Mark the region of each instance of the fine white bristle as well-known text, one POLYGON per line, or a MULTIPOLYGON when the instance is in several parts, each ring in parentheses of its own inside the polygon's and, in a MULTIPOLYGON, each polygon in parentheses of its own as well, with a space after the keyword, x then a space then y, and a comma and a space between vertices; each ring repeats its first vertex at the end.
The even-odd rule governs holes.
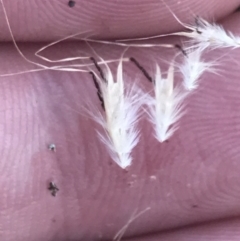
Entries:
POLYGON ((131 165, 132 159, 131 153, 133 149, 137 144, 139 140, 139 132, 136 127, 137 122, 139 117, 139 109, 142 103, 141 99, 144 98, 140 95, 141 91, 137 86, 133 84, 130 89, 126 89, 125 84, 123 80, 122 60, 120 60, 117 71, 116 82, 114 80, 113 75, 108 65, 105 63, 106 69, 105 74, 106 82, 97 77, 99 82, 100 89, 102 93, 102 97, 104 102, 105 112, 105 116, 95 117, 95 120, 104 128, 105 132, 104 134, 98 133, 101 140, 107 148, 112 159, 123 169, 131 165))
MULTIPOLYGON (((3 12, 8 28, 11 37, 15 48, 20 55, 25 61, 34 65, 38 67, 39 68, 22 71, 12 73, 0 74, 0 77, 4 77, 17 75, 22 74, 37 72, 47 70, 61 71, 72 72, 89 72, 89 70, 84 69, 89 66, 93 65, 92 63, 80 64, 68 64, 52 66, 49 66, 35 62, 26 57, 22 51, 20 49, 14 37, 10 24, 7 14, 4 2, 4 0, 0 0, 0 5, 2 5, 3 12)), ((41 55, 40 54, 42 51, 54 45, 70 38, 76 37, 80 34, 86 33, 90 31, 84 31, 86 32, 81 32, 71 35, 68 36, 48 44, 40 49, 35 53, 35 55, 45 61, 53 63, 59 63, 72 61, 82 59, 90 59, 90 57, 84 57, 80 56, 76 57, 70 57, 56 60, 52 60, 41 55)), ((120 60, 116 60, 112 59, 114 60, 109 60, 104 62, 113 62, 118 61, 120 60)), ((128 59, 124 59, 123 61, 128 61, 128 59)), ((98 62, 98 63, 99 65, 104 63, 98 62)))
POLYGON ((77 38, 79 39, 88 42, 99 43, 109 45, 113 45, 125 47, 129 47, 144 48, 160 47, 167 48, 175 48, 175 45, 171 44, 155 44, 147 43, 143 44, 129 43, 131 44, 116 42, 118 41, 111 41, 97 40, 89 38, 77 38))
POLYGON ((148 104, 149 108, 148 115, 149 113, 150 120, 154 126, 155 132, 155 137, 159 142, 163 142, 170 138, 177 129, 178 127, 176 123, 182 116, 184 114, 183 107, 182 103, 187 94, 184 90, 179 87, 174 87, 174 67, 172 62, 168 70, 168 74, 166 79, 162 79, 160 67, 156 64, 156 71, 154 87, 155 97, 152 97, 148 104))
POLYGON ((134 211, 130 218, 127 222, 116 234, 113 239, 113 241, 118 241, 122 240, 122 238, 129 226, 134 221, 145 213, 151 209, 151 207, 147 207, 147 208, 138 213, 137 214, 137 209, 134 211))
POLYGON ((179 66, 180 71, 183 76, 183 84, 185 89, 189 91, 191 91, 197 88, 199 84, 199 80, 203 73, 207 71, 214 72, 213 66, 216 65, 212 62, 206 62, 202 60, 201 59, 202 54, 203 52, 202 48, 198 48, 194 49, 190 49, 186 52, 187 56, 184 56, 184 60, 182 64, 180 65, 179 66))

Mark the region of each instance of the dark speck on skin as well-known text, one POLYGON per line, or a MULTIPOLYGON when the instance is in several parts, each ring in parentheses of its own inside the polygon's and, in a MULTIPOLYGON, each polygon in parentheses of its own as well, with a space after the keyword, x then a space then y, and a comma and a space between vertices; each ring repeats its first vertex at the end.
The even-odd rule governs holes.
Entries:
POLYGON ((75 6, 76 2, 71 0, 68 2, 68 6, 72 8, 73 7, 75 6))
POLYGON ((55 183, 54 182, 50 182, 49 185, 48 190, 50 190, 52 195, 52 196, 56 197, 56 195, 59 190, 59 189, 55 183))
POLYGON ((239 12, 240 10, 240 5, 235 11, 235 12, 239 12))
POLYGON ((192 205, 192 208, 197 208, 199 206, 197 205, 192 205))

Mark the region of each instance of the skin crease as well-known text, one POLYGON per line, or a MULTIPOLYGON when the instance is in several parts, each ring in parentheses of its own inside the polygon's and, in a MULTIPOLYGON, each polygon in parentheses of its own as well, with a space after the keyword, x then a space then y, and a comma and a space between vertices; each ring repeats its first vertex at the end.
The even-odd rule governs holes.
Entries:
MULTIPOLYGON (((147 36, 179 30, 181 27, 174 19, 161 0, 125 0, 117 1, 105 0, 104 3, 100 0, 93 0, 89 1, 77 0, 74 8, 68 8, 68 0, 55 0, 49 1, 35 0, 31 1, 19 0, 17 2, 13 0, 3 0, 7 11, 10 23, 14 33, 15 39, 19 41, 53 41, 58 39, 75 33, 88 31, 87 36, 93 36, 101 38, 133 38, 147 36)), ((183 0, 173 1, 169 0, 165 1, 176 15, 180 17, 183 22, 191 22, 194 16, 198 15, 210 20, 222 18, 230 13, 239 6, 239 0, 231 0, 227 4, 225 0, 203 0, 195 1, 183 0)), ((0 29, 1 33, 0 40, 11 40, 8 29, 5 23, 5 20, 0 7, 0 29)))
MULTIPOLYGON (((44 71, 9 77, 1 77, 0 100, 1 154, 0 173, 0 240, 36 241, 109 240, 127 223, 134 211, 141 212, 148 207, 152 208, 134 221, 124 235, 130 240, 238 240, 240 235, 239 186, 240 181, 239 148, 238 142, 240 126, 238 69, 239 51, 217 50, 206 57, 213 59, 220 58, 220 75, 206 74, 201 80, 199 89, 187 100, 187 114, 180 120, 180 128, 167 143, 160 144, 155 141, 152 135, 152 128, 144 118, 140 123, 141 141, 133 152, 134 160, 132 166, 126 171, 119 168, 109 157, 105 148, 97 138, 95 130, 100 128, 88 116, 84 108, 88 105, 101 109, 91 77, 88 73, 71 73, 52 71, 44 71), (50 181, 54 181, 60 190, 54 198, 47 188, 50 181), (54 142, 57 152, 51 152, 47 147, 54 142)), ((44 44, 31 42, 53 39, 60 35, 64 36, 75 31, 76 25, 67 30, 62 26, 63 20, 57 18, 56 32, 39 26, 30 20, 24 31, 19 27, 22 20, 36 18, 36 8, 44 9, 40 1, 31 2, 37 6, 30 11, 27 5, 25 10, 23 1, 18 1, 18 26, 14 23, 13 14, 17 12, 13 1, 7 1, 6 6, 17 40, 30 41, 19 45, 25 55, 35 61, 44 63, 32 55, 44 44)), ((227 29, 239 34, 239 14, 230 15, 240 2, 208 1, 204 5, 201 1, 192 12, 225 17, 224 23, 227 29)), ((130 49, 125 55, 136 57, 152 75, 156 59, 166 72, 166 58, 169 62, 176 50, 156 49, 130 49)), ((145 31, 149 22, 154 21, 146 32, 134 23, 138 17, 119 32, 123 24, 120 20, 116 32, 111 32, 104 24, 98 29, 101 37, 132 37, 143 36, 166 31, 163 27, 156 33, 159 22, 154 14, 154 18, 143 26, 145 31), (137 28, 133 34, 128 33, 133 28, 137 28)), ((36 68, 23 60, 11 43, 0 43, 0 57, 1 74, 36 68)), ((72 42, 58 45, 50 48, 44 52, 45 56, 55 59, 79 55, 93 55, 90 50, 84 43, 72 42)), ((151 85, 132 63, 124 63, 124 71, 127 81, 136 81, 144 90, 151 90, 151 85)), ((91 45, 105 59, 118 58, 122 52, 122 47, 91 45)), ((164 23, 172 23, 170 30, 177 28, 169 13, 159 14, 159 19, 166 17, 164 23)), ((2 40, 10 39, 6 26, 1 20, 2 40)), ((47 9, 42 22, 51 24, 51 7, 47 9)), ((181 42, 176 38, 165 38, 158 43, 181 42)), ((113 22, 117 21, 116 16, 124 16, 123 8, 119 7, 113 22)), ((62 12, 77 11, 61 4, 62 12)), ((191 8, 190 4, 184 1, 182 6, 191 8)), ((96 7, 88 7, 94 9, 92 14, 97 16, 96 7)), ((116 64, 112 64, 111 68, 116 70, 116 64)), ((179 12, 185 16, 178 5, 179 12)))

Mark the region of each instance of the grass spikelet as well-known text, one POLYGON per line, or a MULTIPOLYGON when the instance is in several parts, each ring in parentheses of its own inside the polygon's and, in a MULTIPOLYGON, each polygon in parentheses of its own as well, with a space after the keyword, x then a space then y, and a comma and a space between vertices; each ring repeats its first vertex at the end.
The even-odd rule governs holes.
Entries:
POLYGON ((154 126, 155 132, 155 137, 159 142, 163 142, 169 139, 178 128, 176 122, 181 118, 184 113, 182 103, 188 93, 178 86, 174 87, 174 67, 173 62, 169 66, 167 77, 166 79, 162 78, 161 73, 160 67, 156 64, 156 72, 154 85, 154 89, 155 97, 151 97, 148 104, 149 108, 148 114, 150 118, 150 120, 154 126))
POLYGON ((126 89, 123 77, 122 60, 119 61, 117 72, 116 81, 114 81, 114 77, 109 67, 106 63, 105 65, 106 69, 105 74, 106 82, 97 77, 102 95, 103 100, 105 109, 105 116, 97 117, 93 118, 105 129, 105 134, 98 133, 101 140, 105 145, 112 159, 123 169, 131 165, 132 161, 131 153, 133 149, 137 144, 139 140, 139 132, 136 127, 137 122, 139 117, 139 109, 141 105, 142 101, 142 96, 140 96, 141 91, 136 85, 132 85, 130 89, 126 89))
POLYGON ((220 48, 239 48, 240 46, 240 37, 236 36, 232 33, 230 31, 226 31, 221 25, 214 23, 210 23, 202 18, 198 17, 196 19, 196 25, 194 26, 189 26, 188 29, 193 31, 189 33, 183 33, 180 35, 188 37, 193 39, 191 42, 199 47, 209 47, 213 49, 220 48))
POLYGON ((183 77, 183 85, 186 90, 191 91, 197 88, 199 84, 199 80, 203 73, 207 71, 214 72, 213 66, 216 65, 212 62, 205 62, 204 60, 200 60, 203 52, 202 48, 197 48, 195 49, 190 49, 186 52, 188 56, 184 56, 184 58, 183 63, 179 65, 179 69, 183 77))
POLYGON ((134 38, 122 40, 118 40, 118 42, 133 41, 139 41, 153 39, 161 37, 172 36, 181 36, 186 37, 192 39, 187 43, 194 45, 193 47, 199 47, 204 48, 209 47, 213 49, 220 48, 240 48, 240 36, 236 36, 231 32, 224 29, 220 24, 214 23, 210 23, 202 18, 197 16, 195 19, 195 24, 189 24, 183 23, 163 0, 161 1, 166 7, 179 24, 183 26, 187 31, 181 31, 168 34, 164 34, 156 35, 148 37, 140 38, 134 38))

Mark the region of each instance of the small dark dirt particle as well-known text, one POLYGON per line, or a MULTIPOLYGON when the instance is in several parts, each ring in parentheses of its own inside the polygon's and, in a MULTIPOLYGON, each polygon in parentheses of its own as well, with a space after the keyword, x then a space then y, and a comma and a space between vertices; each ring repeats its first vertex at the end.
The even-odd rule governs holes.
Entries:
POLYGON ((56 145, 54 144, 50 144, 48 148, 50 151, 56 152, 56 145))
POLYGON ((73 7, 75 6, 76 2, 71 0, 68 2, 68 6, 72 8, 73 7))
POLYGON ((59 189, 54 182, 50 182, 49 185, 48 190, 50 190, 53 197, 54 196, 55 197, 57 193, 59 190, 59 189))

